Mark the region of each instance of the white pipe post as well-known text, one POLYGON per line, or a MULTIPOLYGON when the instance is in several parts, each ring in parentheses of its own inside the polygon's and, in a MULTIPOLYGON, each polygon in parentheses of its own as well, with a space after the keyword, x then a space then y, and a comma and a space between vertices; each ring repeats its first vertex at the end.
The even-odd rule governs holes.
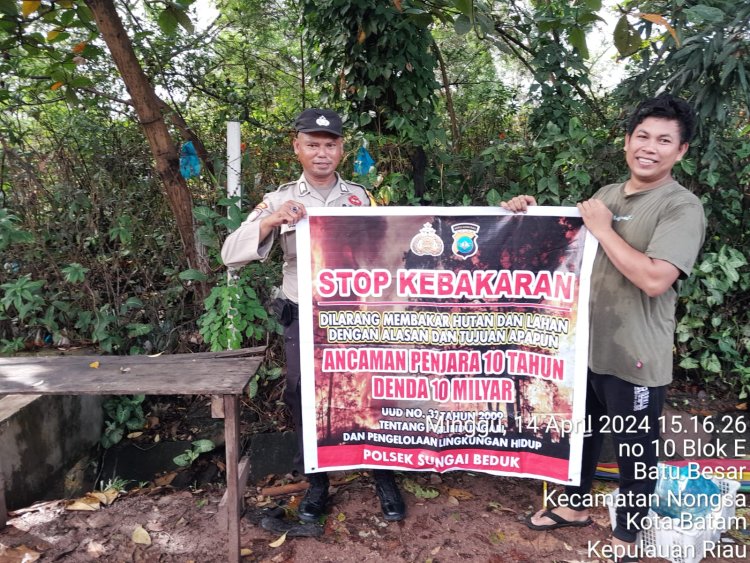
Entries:
MULTIPOLYGON (((241 145, 240 122, 232 121, 227 123, 227 194, 229 198, 241 196, 240 174, 241 172, 241 145)), ((238 200, 237 205, 241 206, 238 200)))
MULTIPOLYGON (((227 122, 227 195, 229 198, 238 197, 237 206, 241 207, 239 196, 241 196, 241 185, 240 181, 241 167, 241 143, 240 122, 234 121, 227 122)), ((236 290, 233 299, 238 301, 240 297, 239 293, 238 282, 239 277, 236 269, 232 268, 228 268, 227 273, 227 281, 228 287, 236 290)), ((229 318, 230 344, 236 337, 236 329, 232 320, 233 315, 231 308, 228 314, 229 318)), ((229 348, 232 348, 231 343, 229 348)))

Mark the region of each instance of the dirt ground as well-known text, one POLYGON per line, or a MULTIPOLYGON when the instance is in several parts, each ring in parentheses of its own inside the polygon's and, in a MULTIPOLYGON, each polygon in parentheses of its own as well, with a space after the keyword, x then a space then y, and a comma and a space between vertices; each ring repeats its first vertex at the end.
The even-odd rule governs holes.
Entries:
MULTIPOLYGON (((540 481, 462 472, 397 474, 407 505, 407 519, 397 523, 384 522, 370 476, 365 472, 334 473, 331 508, 324 524, 317 529, 319 537, 293 537, 296 529, 285 535, 279 529, 296 524, 293 513, 304 491, 284 494, 263 494, 300 482, 288 476, 272 476, 246 489, 246 511, 242 520, 241 541, 244 562, 330 562, 357 563, 371 561, 436 563, 443 562, 600 562, 595 542, 606 543, 611 530, 607 510, 603 507, 593 510, 593 525, 585 528, 567 528, 544 532, 531 531, 522 523, 526 515, 542 505, 543 487, 540 481), (275 531, 264 530, 263 517, 280 505, 287 511, 273 523, 275 531)), ((70 500, 48 501, 10 513, 7 527, 0 531, 0 563, 43 561, 82 562, 86 561, 211 563, 227 561, 227 536, 220 523, 218 506, 223 492, 223 456, 208 454, 179 488, 168 474, 154 479, 147 488, 82 497, 74 506, 70 500), (195 477, 203 472, 213 475, 205 485, 195 477)), ((191 439, 200 431, 207 402, 196 401, 185 405, 152 405, 151 418, 160 420, 136 440, 154 441, 158 434, 165 439, 180 437, 191 439)), ((719 394, 709 394, 685 385, 675 385, 670 394, 670 404, 691 412, 717 413, 734 410, 734 403, 719 394)), ((749 530, 738 530, 725 539, 750 544, 749 530)), ((706 563, 746 561, 744 557, 705 558, 706 563)), ((615 489, 615 483, 596 481, 597 493, 615 489)), ((243 425, 243 431, 261 432, 257 424, 243 425)), ((750 519, 750 508, 737 512, 750 519)), ((665 560, 644 558, 645 563, 665 560)))
MULTIPOLYGON (((345 474, 338 474, 330 513, 319 538, 280 538, 283 534, 266 531, 259 526, 260 511, 281 501, 295 505, 300 494, 270 499, 253 490, 247 499, 248 513, 243 519, 241 537, 247 561, 332 561, 349 562, 372 561, 561 561, 590 560, 586 553, 586 541, 607 538, 609 517, 603 511, 595 516, 595 524, 586 530, 570 529, 544 533, 531 532, 521 521, 524 515, 541 501, 541 487, 539 482, 458 472, 441 475, 410 474, 399 477, 419 484, 422 489, 439 491, 438 497, 421 499, 405 491, 408 517, 400 523, 386 523, 382 518, 369 475, 357 473, 347 483, 345 474)), ((187 561, 206 562, 224 560, 227 547, 224 533, 219 529, 217 511, 221 490, 207 490, 172 492, 163 489, 128 493, 98 511, 69 511, 59 502, 48 503, 17 516, 0 536, 0 542, 9 547, 24 545, 42 554, 44 561, 187 561), (150 546, 135 544, 132 533, 139 526, 146 530, 152 542, 150 546)))
MULTIPOLYGON (((593 513, 594 524, 586 528, 568 528, 545 532, 530 531, 523 523, 524 516, 542 502, 542 484, 536 481, 459 472, 442 474, 412 473, 398 475, 402 487, 438 495, 433 498, 422 498, 405 491, 408 514, 403 522, 387 523, 382 518, 369 474, 335 474, 332 506, 319 537, 292 537, 263 529, 259 522, 268 509, 284 502, 291 514, 301 495, 266 496, 260 488, 248 487, 246 498, 247 510, 242 522, 241 536, 244 561, 275 562, 413 562, 470 561, 493 562, 570 562, 601 561, 589 546, 608 538, 610 530, 608 513, 602 507, 593 513)), ((218 511, 222 488, 175 491, 166 486, 125 492, 109 505, 90 511, 71 511, 60 501, 47 502, 13 513, 8 525, 0 534, 0 563, 39 561, 176 562, 226 562, 226 533, 220 529, 218 511)), ((725 557, 706 561, 742 561, 746 559, 725 557)), ((615 487, 611 483, 597 483, 604 490, 615 487)), ((278 480, 267 484, 275 486, 286 482, 278 480)))

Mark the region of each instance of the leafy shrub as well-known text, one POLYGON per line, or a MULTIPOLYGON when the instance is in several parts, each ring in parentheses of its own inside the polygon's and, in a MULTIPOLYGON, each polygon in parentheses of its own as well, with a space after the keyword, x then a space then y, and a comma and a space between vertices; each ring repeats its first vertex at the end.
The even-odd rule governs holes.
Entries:
POLYGON ((126 430, 135 431, 143 428, 146 423, 145 416, 142 407, 145 397, 144 395, 134 395, 130 396, 116 396, 109 399, 103 405, 107 420, 105 420, 105 428, 100 440, 103 447, 108 448, 120 442, 124 436, 126 430))
POLYGON ((214 286, 204 303, 205 311, 198 320, 201 335, 212 351, 236 349, 248 342, 252 345, 257 345, 265 340, 267 333, 272 332, 280 333, 280 326, 266 311, 262 302, 252 284, 264 279, 263 272, 269 268, 263 264, 252 263, 235 272, 230 278, 228 283, 214 286))

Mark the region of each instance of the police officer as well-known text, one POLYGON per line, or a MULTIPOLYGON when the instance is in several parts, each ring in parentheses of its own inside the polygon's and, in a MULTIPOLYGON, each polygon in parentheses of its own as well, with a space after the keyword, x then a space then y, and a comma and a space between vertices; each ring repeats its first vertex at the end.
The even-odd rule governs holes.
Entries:
MULTIPOLYGON (((297 263, 296 248, 296 223, 305 216, 307 207, 352 207, 375 205, 370 195, 361 185, 342 180, 336 170, 343 156, 343 142, 342 123, 340 116, 332 110, 311 108, 303 111, 295 121, 296 134, 292 147, 304 171, 298 180, 282 185, 274 192, 267 194, 238 229, 228 237, 222 248, 222 259, 227 266, 238 267, 255 260, 265 260, 269 255, 274 239, 279 238, 284 257, 283 272, 281 320, 285 327, 284 331, 287 369, 284 399, 291 411, 298 438, 299 451, 295 460, 298 467, 302 460, 302 424, 301 409, 297 263)), ((327 508, 329 480, 326 473, 307 474, 310 485, 298 509, 300 520, 307 522, 316 522, 327 508)), ((389 521, 400 521, 405 515, 405 506, 391 471, 373 470, 375 485, 385 519, 389 521)))

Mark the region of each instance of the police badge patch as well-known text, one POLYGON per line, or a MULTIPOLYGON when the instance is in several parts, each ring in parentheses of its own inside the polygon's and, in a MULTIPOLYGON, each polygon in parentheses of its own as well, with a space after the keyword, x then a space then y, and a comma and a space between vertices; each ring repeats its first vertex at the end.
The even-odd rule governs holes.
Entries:
POLYGON ((452 225, 451 229, 453 232, 453 241, 452 250, 455 255, 465 260, 475 255, 478 251, 477 236, 480 226, 475 224, 467 223, 452 225))
POLYGON ((413 237, 410 244, 410 248, 413 253, 418 256, 423 256, 427 255, 434 256, 439 256, 443 253, 444 247, 443 242, 429 222, 425 223, 417 235, 413 237))
POLYGON ((268 208, 268 205, 264 202, 260 202, 249 215, 247 220, 250 222, 255 221, 263 212, 263 210, 268 208))

